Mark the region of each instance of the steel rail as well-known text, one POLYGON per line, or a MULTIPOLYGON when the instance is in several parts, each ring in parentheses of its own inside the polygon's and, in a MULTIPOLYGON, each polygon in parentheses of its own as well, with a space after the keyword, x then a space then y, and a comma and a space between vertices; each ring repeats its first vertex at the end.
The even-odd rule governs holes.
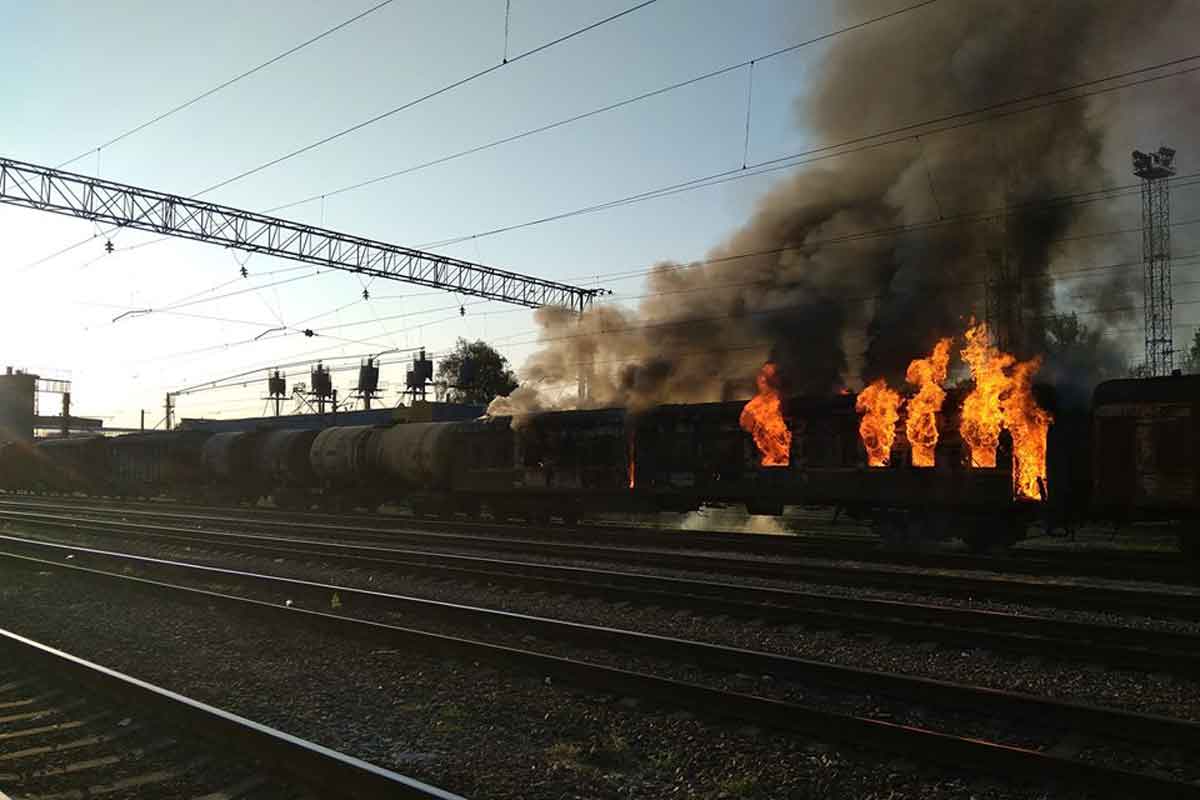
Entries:
MULTIPOLYGON (((1004 555, 910 552, 884 548, 875 536, 839 533, 831 528, 800 531, 793 535, 768 535, 712 530, 684 530, 597 523, 545 527, 546 536, 561 540, 606 542, 621 545, 676 550, 722 551, 772 557, 826 558, 921 568, 968 570, 1024 575, 1117 579, 1200 585, 1200 569, 1180 562, 1176 553, 1108 553, 1093 551, 1023 550, 1004 555)), ((359 534, 386 536, 390 526, 400 525, 438 531, 468 529, 500 535, 530 536, 529 525, 493 520, 419 518, 373 514, 341 514, 238 507, 245 521, 255 519, 323 524, 359 534)), ((124 502, 88 498, 82 502, 63 497, 73 508, 100 512, 121 509, 122 514, 204 520, 230 512, 229 506, 124 502)), ((60 508, 65 504, 3 499, 0 494, 0 504, 60 508)))
POLYGON ((39 670, 58 675, 73 685, 82 685, 163 721, 172 727, 203 739, 224 751, 250 758, 269 767, 274 772, 289 776, 329 797, 350 798, 370 798, 389 797, 417 800, 464 800, 460 796, 285 733, 32 640, 8 630, 0 629, 0 651, 14 663, 33 665, 39 670))
MULTIPOLYGON (((593 663, 427 631, 288 606, 10 553, 0 553, 8 564, 38 570, 53 568, 89 580, 224 608, 274 622, 285 619, 376 641, 508 666, 583 687, 640 696, 663 705, 681 707, 704 716, 742 720, 768 726, 932 760, 958 767, 972 767, 1011 777, 1017 775, 1041 781, 1060 780, 1083 786, 1108 797, 1147 796, 1170 798, 1200 798, 1200 786, 1163 775, 1123 769, 1107 763, 1082 761, 1061 755, 824 710, 593 663)), ((1074 706, 1031 698, 1046 711, 1058 707, 1058 720, 1068 719, 1089 731, 1104 730, 1155 741, 1195 742, 1200 730, 1196 723, 1086 706, 1074 706)), ((1023 704, 1022 696, 962 686, 982 705, 1012 711, 1014 703, 1023 704)), ((866 681, 924 681, 933 700, 956 691, 955 684, 859 671, 866 681)))
POLYGON ((615 652, 679 659, 721 670, 767 674, 786 679, 815 682, 846 689, 863 689, 928 703, 1002 714, 1034 717, 1062 727, 1095 725, 1119 719, 1123 736, 1161 744, 1186 744, 1200 749, 1200 723, 1084 705, 1023 694, 859 668, 698 641, 409 596, 368 589, 194 564, 166 559, 25 540, 35 549, 69 552, 77 561, 82 557, 115 562, 124 569, 132 564, 150 572, 193 581, 239 581, 273 592, 297 604, 302 594, 321 607, 336 595, 341 608, 374 608, 446 623, 500 629, 584 647, 598 647, 615 652))
MULTIPOLYGON (((889 600, 845 597, 800 591, 568 566, 559 566, 439 552, 371 548, 353 544, 323 543, 316 547, 297 547, 293 541, 261 537, 247 541, 235 537, 216 542, 202 530, 179 533, 136 531, 128 534, 135 538, 224 549, 232 545, 252 555, 292 558, 311 556, 356 567, 377 568, 534 590, 598 597, 611 602, 628 601, 676 608, 694 613, 848 630, 868 630, 900 638, 1039 655, 1140 669, 1153 662, 1156 670, 1191 675, 1200 673, 1200 636, 1181 633, 889 600)), ((1 534, 0 541, 19 544, 29 541, 1 534)), ((73 550, 80 546, 69 542, 48 542, 73 550)))
MULTIPOLYGON (((991 599, 1094 611, 1098 610, 1200 620, 1200 593, 1170 592, 1076 584, 1050 584, 1004 578, 938 574, 792 561, 760 561, 695 554, 503 537, 490 537, 395 528, 387 533, 396 542, 451 546, 466 549, 581 560, 586 562, 629 563, 685 572, 717 574, 790 582, 803 581, 828 585, 846 585, 935 594, 963 594, 991 599)), ((14 511, 0 508, 0 519, 27 522, 90 522, 84 519, 46 513, 14 511)), ((348 532, 345 527, 256 519, 254 525, 292 530, 348 532)), ((120 522, 124 528, 189 532, 187 528, 120 522)), ((246 525, 248 521, 235 517, 213 517, 210 521, 246 525)), ((295 537, 297 544, 320 546, 320 541, 295 537)))

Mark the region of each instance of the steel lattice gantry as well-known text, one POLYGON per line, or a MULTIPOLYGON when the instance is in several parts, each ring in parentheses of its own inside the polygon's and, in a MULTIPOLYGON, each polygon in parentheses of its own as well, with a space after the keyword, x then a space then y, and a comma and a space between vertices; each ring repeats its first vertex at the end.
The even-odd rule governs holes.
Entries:
POLYGON ((1173 162, 1175 150, 1162 146, 1158 151, 1150 153, 1133 152, 1133 173, 1141 179, 1144 285, 1145 367, 1149 376, 1163 376, 1171 374, 1173 367, 1173 310, 1169 180, 1175 173, 1173 162))
POLYGON ((269 255, 385 279, 390 279, 528 307, 561 306, 581 313, 602 290, 583 288, 510 272, 474 263, 208 202, 145 189, 0 157, 0 202, 269 255))

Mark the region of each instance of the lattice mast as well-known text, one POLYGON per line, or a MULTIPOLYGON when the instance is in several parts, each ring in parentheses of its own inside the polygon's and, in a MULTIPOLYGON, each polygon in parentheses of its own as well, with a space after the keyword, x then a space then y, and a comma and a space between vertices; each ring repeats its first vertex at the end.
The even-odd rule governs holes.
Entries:
POLYGON ((1172 271, 1170 244, 1170 203, 1169 180, 1175 173, 1173 162, 1176 150, 1161 146, 1158 151, 1150 153, 1134 151, 1132 155, 1133 173, 1141 179, 1144 285, 1145 368, 1147 376, 1163 376, 1171 374, 1173 367, 1173 316, 1172 271))
POLYGON ((119 226, 273 256, 383 279, 394 280, 526 307, 561 306, 582 313, 603 291, 556 282, 428 252, 200 200, 142 188, 0 157, 0 202, 119 226))

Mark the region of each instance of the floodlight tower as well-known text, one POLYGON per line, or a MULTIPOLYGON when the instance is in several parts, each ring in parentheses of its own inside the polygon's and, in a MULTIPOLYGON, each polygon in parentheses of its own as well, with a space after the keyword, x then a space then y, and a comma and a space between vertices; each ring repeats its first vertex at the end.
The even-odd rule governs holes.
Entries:
POLYGON ((1170 243, 1170 210, 1169 179, 1176 173, 1173 162, 1176 151, 1168 147, 1160 147, 1158 151, 1150 153, 1134 151, 1132 155, 1133 173, 1141 179, 1144 285, 1145 365, 1148 376, 1162 376, 1171 374, 1173 367, 1173 309, 1170 243))

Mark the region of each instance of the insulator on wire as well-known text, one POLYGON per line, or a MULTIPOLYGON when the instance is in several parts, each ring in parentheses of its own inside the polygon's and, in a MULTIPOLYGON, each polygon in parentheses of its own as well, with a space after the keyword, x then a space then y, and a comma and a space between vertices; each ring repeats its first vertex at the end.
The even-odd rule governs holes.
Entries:
POLYGON ((362 298, 364 301, 369 300, 369 292, 365 287, 362 292, 362 298))
POLYGON ((111 253, 115 250, 114 245, 111 240, 106 240, 104 247, 106 253, 111 253))
POLYGON ((240 269, 240 273, 243 278, 247 278, 248 276, 248 271, 247 267, 243 266, 240 269))

